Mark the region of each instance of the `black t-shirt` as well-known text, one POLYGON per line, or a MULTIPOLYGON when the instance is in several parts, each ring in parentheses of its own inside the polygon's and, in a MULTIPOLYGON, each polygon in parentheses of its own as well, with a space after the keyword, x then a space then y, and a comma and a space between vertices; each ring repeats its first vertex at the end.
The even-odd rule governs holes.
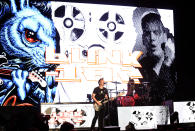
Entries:
POLYGON ((93 92, 93 94, 96 94, 95 97, 98 101, 100 101, 104 99, 106 94, 108 95, 108 90, 107 89, 103 87, 103 89, 101 89, 98 87, 96 87, 93 92))
POLYGON ((176 82, 176 73, 174 67, 174 61, 170 67, 169 67, 164 64, 162 64, 159 74, 160 75, 155 74, 157 73, 152 70, 151 62, 152 64, 152 59, 148 57, 141 59, 140 64, 142 65, 142 69, 141 67, 140 71, 143 76, 143 82, 149 82, 150 84, 150 95, 152 104, 158 104, 162 103, 162 101, 166 100, 173 99, 174 95, 175 88, 176 82))

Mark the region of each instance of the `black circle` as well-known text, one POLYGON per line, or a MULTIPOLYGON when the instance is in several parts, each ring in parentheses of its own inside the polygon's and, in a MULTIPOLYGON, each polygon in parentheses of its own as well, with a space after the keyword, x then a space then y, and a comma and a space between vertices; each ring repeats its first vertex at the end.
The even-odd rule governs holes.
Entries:
POLYGON ((110 31, 114 31, 116 28, 116 24, 115 23, 111 21, 112 22, 108 22, 107 25, 107 26, 110 31), (110 25, 113 25, 113 28, 110 28, 110 25))
POLYGON ((65 18, 64 21, 64 26, 67 28, 71 28, 73 26, 73 22, 72 19, 68 18, 65 18), (69 22, 70 20, 70 24, 67 24, 67 22, 69 22))

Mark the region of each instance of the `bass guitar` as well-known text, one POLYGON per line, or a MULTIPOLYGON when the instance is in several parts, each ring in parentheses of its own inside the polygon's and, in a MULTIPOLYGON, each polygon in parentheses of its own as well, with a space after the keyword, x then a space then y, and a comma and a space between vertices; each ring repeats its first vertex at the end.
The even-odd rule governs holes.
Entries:
POLYGON ((100 111, 106 103, 115 99, 120 96, 122 96, 126 93, 125 92, 121 92, 123 93, 119 93, 116 97, 113 97, 108 99, 104 99, 98 102, 103 103, 100 105, 98 105, 95 101, 94 106, 95 111, 100 111))
MULTIPOLYGON (((27 79, 33 82, 38 82, 41 86, 41 87, 45 88, 47 85, 46 81, 38 74, 34 71, 30 72, 29 71, 29 75, 27 79)), ((13 88, 7 93, 2 101, 1 106, 7 106, 10 101, 12 101, 13 98, 13 101, 11 105, 14 106, 16 102, 16 97, 17 99, 16 95, 13 94, 14 90, 15 90, 15 86, 13 86, 13 88)), ((1 76, 6 77, 11 77, 11 74, 13 70, 9 69, 6 69, 0 68, 0 78, 1 76)), ((0 85, 3 85, 3 81, 4 80, 0 79, 0 85)))

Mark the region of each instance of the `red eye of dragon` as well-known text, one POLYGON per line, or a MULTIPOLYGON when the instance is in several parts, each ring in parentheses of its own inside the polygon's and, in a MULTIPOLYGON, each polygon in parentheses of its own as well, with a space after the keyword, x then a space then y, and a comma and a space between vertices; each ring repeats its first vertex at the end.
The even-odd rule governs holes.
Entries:
POLYGON ((40 41, 37 37, 37 36, 36 32, 35 32, 31 30, 26 29, 25 32, 25 37, 27 41, 33 43, 39 41, 40 41))

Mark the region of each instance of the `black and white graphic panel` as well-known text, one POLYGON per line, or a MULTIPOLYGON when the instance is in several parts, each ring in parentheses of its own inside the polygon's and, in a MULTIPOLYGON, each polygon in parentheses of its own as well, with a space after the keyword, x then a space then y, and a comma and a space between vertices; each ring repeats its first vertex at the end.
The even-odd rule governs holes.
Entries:
POLYGON ((129 123, 132 123, 134 125, 135 129, 157 129, 157 125, 165 125, 170 123, 170 115, 169 110, 167 106, 138 106, 134 107, 118 107, 118 115, 119 125, 121 128, 121 130, 125 130, 125 127, 129 125, 129 123))
POLYGON ((77 103, 69 104, 43 104, 45 103, 41 104, 41 113, 43 113, 45 115, 50 115, 49 124, 49 128, 52 129, 60 128, 61 124, 66 121, 71 123, 73 124, 75 128, 89 127, 91 126, 91 122, 95 112, 94 113, 93 104, 75 104, 77 103))
POLYGON ((173 103, 174 107, 174 112, 178 112, 179 122, 180 123, 186 123, 195 122, 195 101, 184 101, 182 102, 175 102, 173 103))

